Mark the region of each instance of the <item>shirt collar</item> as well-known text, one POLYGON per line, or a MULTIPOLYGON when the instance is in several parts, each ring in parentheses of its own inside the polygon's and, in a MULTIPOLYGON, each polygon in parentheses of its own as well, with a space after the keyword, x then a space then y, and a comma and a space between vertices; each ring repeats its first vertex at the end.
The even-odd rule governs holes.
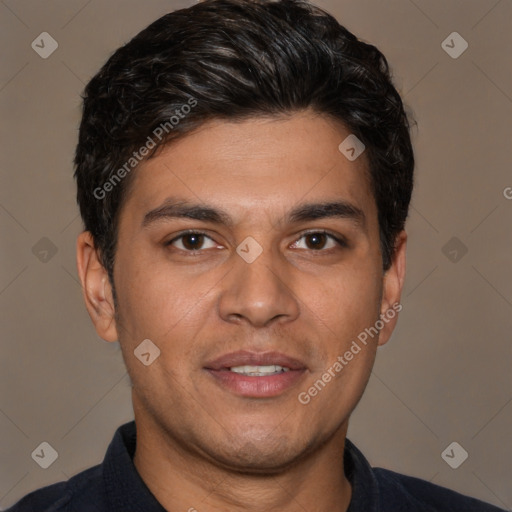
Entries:
POLYGON ((137 471, 133 461, 136 443, 136 423, 132 421, 118 428, 107 450, 103 464, 103 474, 106 493, 109 504, 109 510, 113 512, 125 512, 129 510, 135 512, 167 512, 156 499, 144 482, 137 471))
POLYGON ((378 501, 379 503, 379 492, 378 483, 371 467, 369 463, 364 456, 350 440, 345 438, 344 463, 345 475, 351 484, 352 490, 352 496, 347 512, 379 512, 378 501))
MULTIPOLYGON (((104 483, 110 510, 114 512, 124 512, 128 510, 135 512, 167 512, 150 491, 135 468, 133 461, 136 443, 136 423, 132 421, 118 428, 107 450, 103 463, 103 473, 104 483)), ((352 486, 352 498, 347 512, 378 512, 378 484, 370 464, 350 440, 346 438, 343 461, 346 476, 352 486)))

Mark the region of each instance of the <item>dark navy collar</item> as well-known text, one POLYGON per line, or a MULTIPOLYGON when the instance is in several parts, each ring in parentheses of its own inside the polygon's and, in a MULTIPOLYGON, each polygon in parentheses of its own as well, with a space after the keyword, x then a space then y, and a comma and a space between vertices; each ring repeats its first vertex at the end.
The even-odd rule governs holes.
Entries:
POLYGON ((352 496, 347 512, 379 512, 379 487, 378 482, 372 468, 367 460, 364 456, 350 440, 346 437, 345 442, 345 447, 343 459, 345 474, 351 485, 352 489, 352 496))
POLYGON ((129 510, 135 512, 166 512, 165 508, 159 503, 139 475, 133 462, 136 444, 136 426, 134 420, 118 428, 107 450, 103 463, 103 475, 106 494, 110 512, 125 512, 129 510))

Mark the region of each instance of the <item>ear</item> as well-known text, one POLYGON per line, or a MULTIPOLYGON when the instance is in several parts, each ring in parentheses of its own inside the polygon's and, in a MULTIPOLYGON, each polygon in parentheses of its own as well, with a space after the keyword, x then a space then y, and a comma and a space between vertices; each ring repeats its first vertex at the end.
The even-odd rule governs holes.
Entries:
POLYGON ((94 242, 92 235, 89 231, 84 231, 78 236, 77 243, 77 265, 79 277, 82 285, 82 289, 86 307, 99 336, 108 342, 117 341, 118 337, 115 320, 115 309, 112 291, 107 272, 101 263, 94 242))
POLYGON ((395 242, 395 249, 390 267, 386 272, 384 276, 380 318, 384 325, 380 331, 378 345, 383 345, 389 340, 398 320, 398 314, 402 307, 400 300, 405 278, 406 264, 406 252, 407 236, 406 232, 402 230, 397 236, 395 242))

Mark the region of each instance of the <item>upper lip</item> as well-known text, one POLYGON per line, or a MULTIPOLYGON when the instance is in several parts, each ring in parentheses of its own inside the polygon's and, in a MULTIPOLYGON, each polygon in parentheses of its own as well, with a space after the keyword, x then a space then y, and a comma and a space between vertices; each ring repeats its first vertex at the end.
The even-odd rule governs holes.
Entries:
POLYGON ((275 351, 265 352, 255 352, 242 350, 226 354, 212 361, 208 362, 205 366, 206 369, 217 370, 228 369, 233 367, 249 365, 254 366, 265 366, 276 365, 294 370, 299 370, 307 368, 300 360, 275 351))

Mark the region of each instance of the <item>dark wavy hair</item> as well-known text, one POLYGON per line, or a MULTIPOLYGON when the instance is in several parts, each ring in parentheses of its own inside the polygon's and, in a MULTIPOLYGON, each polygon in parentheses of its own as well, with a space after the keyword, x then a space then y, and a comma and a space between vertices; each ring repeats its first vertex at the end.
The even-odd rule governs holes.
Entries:
POLYGON ((119 213, 134 174, 131 170, 137 162, 134 158, 151 137, 155 145, 143 159, 151 158, 157 150, 171 140, 184 136, 210 119, 243 120, 256 116, 277 116, 291 114, 307 108, 340 121, 365 144, 371 184, 378 211, 383 269, 387 270, 391 263, 397 235, 404 227, 412 191, 414 159, 410 136, 410 124, 399 94, 393 86, 387 60, 376 47, 359 40, 325 11, 304 0, 205 0, 193 6, 169 13, 151 24, 113 54, 87 85, 83 97, 83 111, 75 160, 78 202, 85 229, 91 232, 102 263, 107 271, 112 285, 119 213))

